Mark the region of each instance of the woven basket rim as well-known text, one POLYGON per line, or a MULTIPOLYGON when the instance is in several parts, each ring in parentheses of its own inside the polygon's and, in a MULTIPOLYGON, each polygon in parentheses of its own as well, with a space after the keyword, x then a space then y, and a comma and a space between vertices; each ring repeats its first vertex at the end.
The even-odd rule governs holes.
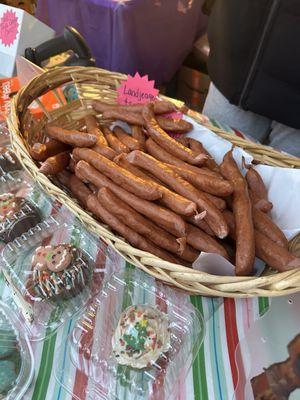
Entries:
MULTIPOLYGON (((42 188, 62 202, 74 213, 89 230, 98 235, 103 239, 128 261, 156 278, 185 291, 191 294, 199 294, 211 296, 234 297, 234 298, 264 296, 272 297, 291 294, 300 291, 300 268, 288 271, 260 277, 253 276, 245 277, 211 275, 207 273, 164 261, 153 255, 135 248, 113 233, 79 206, 77 202, 56 185, 47 177, 40 173, 36 165, 29 154, 27 143, 21 131, 24 116, 27 111, 28 105, 39 96, 64 84, 74 81, 74 75, 87 82, 101 83, 101 79, 108 79, 117 84, 126 77, 125 75, 104 70, 99 68, 89 67, 63 67, 54 70, 50 70, 34 78, 20 90, 13 100, 11 113, 8 119, 8 123, 11 135, 12 146, 25 169, 42 188)), ((250 154, 254 155, 254 159, 269 165, 300 168, 300 159, 279 152, 266 146, 258 144, 233 136, 229 133, 213 126, 209 123, 205 124, 201 115, 194 111, 189 110, 187 114, 197 122, 200 122, 217 134, 230 141, 234 144, 247 150, 248 145, 250 149, 250 154)), ((81 100, 77 106, 84 107, 86 102, 81 100)))

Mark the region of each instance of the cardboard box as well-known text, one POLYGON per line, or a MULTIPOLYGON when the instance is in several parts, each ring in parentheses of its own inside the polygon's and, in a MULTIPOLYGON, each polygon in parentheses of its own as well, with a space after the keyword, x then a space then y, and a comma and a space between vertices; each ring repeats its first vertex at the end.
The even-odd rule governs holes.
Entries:
POLYGON ((16 75, 15 65, 16 55, 24 55, 25 49, 29 47, 35 47, 51 38, 55 37, 55 31, 28 13, 21 9, 12 7, 6 5, 0 4, 0 77, 11 77, 16 75))
POLYGON ((182 67, 179 73, 177 95, 178 98, 184 101, 187 106, 198 111, 202 111, 208 92, 210 81, 209 76, 202 73, 193 69, 186 67, 182 67))

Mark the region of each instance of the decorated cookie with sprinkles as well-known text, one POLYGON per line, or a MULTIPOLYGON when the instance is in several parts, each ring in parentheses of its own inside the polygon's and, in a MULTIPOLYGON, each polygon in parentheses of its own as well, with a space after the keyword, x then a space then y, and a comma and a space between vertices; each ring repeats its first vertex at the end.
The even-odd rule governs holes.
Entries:
POLYGON ((12 217, 13 214, 18 211, 18 203, 16 197, 12 194, 11 193, 7 193, 7 194, 0 195, 0 222, 2 222, 7 219, 12 217))
POLYGON ((61 244, 55 246, 51 245, 38 247, 35 251, 32 258, 32 266, 33 270, 32 279, 35 292, 44 299, 65 299, 76 296, 86 285, 89 281, 91 276, 91 269, 86 258, 81 250, 68 244, 61 244))
POLYGON ((7 243, 22 235, 25 232, 36 225, 41 221, 41 217, 39 211, 32 203, 25 199, 21 197, 17 197, 10 193, 6 193, 1 195, 0 196, 0 241, 7 243))
POLYGON ((168 351, 170 344, 170 336, 169 323, 167 315, 152 307, 145 305, 136 305, 128 308, 122 313, 117 327, 112 339, 112 347, 113 353, 118 363, 122 365, 126 365, 137 369, 148 368, 157 361, 162 354, 168 351))
POLYGON ((72 260, 72 253, 73 253, 71 245, 63 244, 65 245, 38 247, 35 252, 32 261, 32 266, 37 269, 41 271, 45 271, 49 270, 53 272, 60 272, 67 268, 70 264, 72 260))

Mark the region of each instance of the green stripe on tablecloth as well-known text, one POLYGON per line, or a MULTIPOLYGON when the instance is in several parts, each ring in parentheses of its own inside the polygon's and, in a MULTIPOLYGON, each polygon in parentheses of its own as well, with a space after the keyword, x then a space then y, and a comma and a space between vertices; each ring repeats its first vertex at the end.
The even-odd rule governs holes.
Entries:
MULTIPOLYGON (((204 342, 203 342, 193 364, 193 372, 194 392, 194 396, 195 400, 208 400, 208 391, 207 387, 205 361, 204 346, 204 342)), ((197 308, 199 312, 203 315, 203 309, 202 298, 199 296, 191 296, 191 301, 193 305, 197 308)))
MULTIPOLYGON (((134 288, 131 286, 127 280, 127 287, 125 287, 123 294, 122 306, 122 310, 124 310, 132 304, 131 297, 131 293, 133 292, 134 288)), ((121 377, 124 373, 125 379, 128 380, 130 376, 128 375, 130 374, 129 369, 125 366, 123 366, 119 365, 117 369, 117 374, 122 374, 121 377), (122 373, 123 370, 123 374, 122 373)), ((126 277, 126 281, 134 272, 135 267, 133 265, 126 261, 125 269, 126 277)), ((122 390, 123 396, 122 400, 126 400, 127 398, 127 390, 124 390, 126 387, 126 382, 123 382, 121 378, 120 381, 120 386, 123 387, 124 389, 122 390)), ((116 396, 118 399, 118 380, 116 383, 116 396)))
POLYGON ((213 378, 213 384, 214 400, 224 400, 221 393, 224 393, 224 384, 223 379, 226 379, 221 374, 220 366, 222 362, 221 352, 217 353, 218 350, 216 337, 218 333, 217 316, 215 313, 215 309, 213 299, 208 302, 211 318, 207 322, 209 338, 209 352, 211 367, 213 378))
MULTIPOLYGON (((70 332, 71 332, 74 326, 74 321, 71 319, 64 324, 62 328, 63 330, 61 337, 66 339, 62 342, 61 340, 59 351, 60 349, 59 357, 55 360, 60 367, 63 362, 65 354, 65 347, 66 347, 70 332)), ((81 238, 82 239, 78 224, 78 220, 77 223, 73 220, 74 227, 73 227, 70 238, 68 237, 64 237, 64 240, 69 241, 73 246, 80 247, 81 238)), ((55 387, 50 389, 54 392, 52 392, 52 400, 57 399, 59 395, 60 400, 66 397, 67 393, 65 390, 61 390, 61 386, 59 382, 55 379, 55 387)), ((66 361, 64 366, 63 373, 64 377, 68 375, 72 367, 70 362, 66 361)), ((89 242, 85 244, 84 250, 89 253, 94 254, 92 243, 89 242)), ((71 224, 71 220, 69 223, 71 224)))
POLYGON ((210 123, 217 128, 220 128, 219 123, 218 125, 217 121, 212 118, 210 118, 210 123))
POLYGON ((215 362, 218 370, 218 386, 221 390, 220 391, 220 399, 224 400, 223 394, 227 393, 227 388, 226 375, 224 367, 221 336, 224 332, 220 328, 220 315, 218 312, 218 307, 214 300, 215 299, 211 299, 212 313, 212 321, 214 328, 213 327, 214 345, 215 362))
POLYGON ((268 310, 270 305, 269 302, 269 298, 265 297, 263 297, 258 299, 259 312, 260 316, 263 316, 268 310))
MULTIPOLYGON (((62 364, 64 359, 65 353, 65 347, 67 344, 68 337, 74 326, 73 319, 64 324, 62 332, 60 336, 60 341, 59 345, 62 347, 56 348, 55 353, 60 349, 59 358, 55 360, 57 364, 55 367, 57 371, 62 364)), ((54 389, 52 386, 51 388, 52 396, 52 400, 60 399, 61 400, 66 397, 67 393, 61 386, 61 384, 55 379, 54 389)), ((64 376, 68 375, 70 371, 73 367, 67 358, 66 358, 63 371, 64 376)), ((69 355, 66 353, 66 357, 69 355)))
MULTIPOLYGON (((51 336, 44 341, 39 371, 37 377, 32 397, 32 400, 42 400, 46 398, 48 389, 49 381, 52 371, 53 360, 56 341, 57 333, 51 336)), ((52 321, 56 319, 56 314, 57 310, 54 310, 49 320, 52 321)), ((46 336, 51 334, 51 328, 47 328, 46 332, 46 336)))
POLYGON ((228 125, 215 120, 216 119, 210 118, 209 120, 211 124, 212 125, 217 128, 221 129, 229 133, 235 133, 229 125, 228 127, 228 125))

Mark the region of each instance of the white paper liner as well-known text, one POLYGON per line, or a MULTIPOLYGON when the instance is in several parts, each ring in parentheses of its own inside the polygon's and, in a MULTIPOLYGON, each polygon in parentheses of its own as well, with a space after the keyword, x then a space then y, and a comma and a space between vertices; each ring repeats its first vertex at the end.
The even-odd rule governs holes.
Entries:
MULTIPOLYGON (((272 220, 281 228, 288 239, 290 240, 300 232, 300 169, 295 169, 260 165, 254 167, 260 174, 265 184, 268 191, 269 200, 274 204, 271 213, 272 220)), ((193 123, 194 128, 187 136, 195 139, 201 142, 219 165, 222 161, 224 156, 232 147, 231 143, 215 134, 208 129, 195 123, 191 118, 184 118, 193 123)), ((206 253, 202 252, 193 265, 193 268, 199 270, 212 274, 226 276, 234 276, 234 266, 229 262, 219 255, 206 253)), ((247 172, 242 166, 242 156, 245 157, 246 164, 250 164, 254 158, 241 148, 234 148, 233 155, 242 172, 247 172)), ((254 275, 260 275, 263 270, 264 263, 260 260, 256 259, 254 267, 254 275)))

